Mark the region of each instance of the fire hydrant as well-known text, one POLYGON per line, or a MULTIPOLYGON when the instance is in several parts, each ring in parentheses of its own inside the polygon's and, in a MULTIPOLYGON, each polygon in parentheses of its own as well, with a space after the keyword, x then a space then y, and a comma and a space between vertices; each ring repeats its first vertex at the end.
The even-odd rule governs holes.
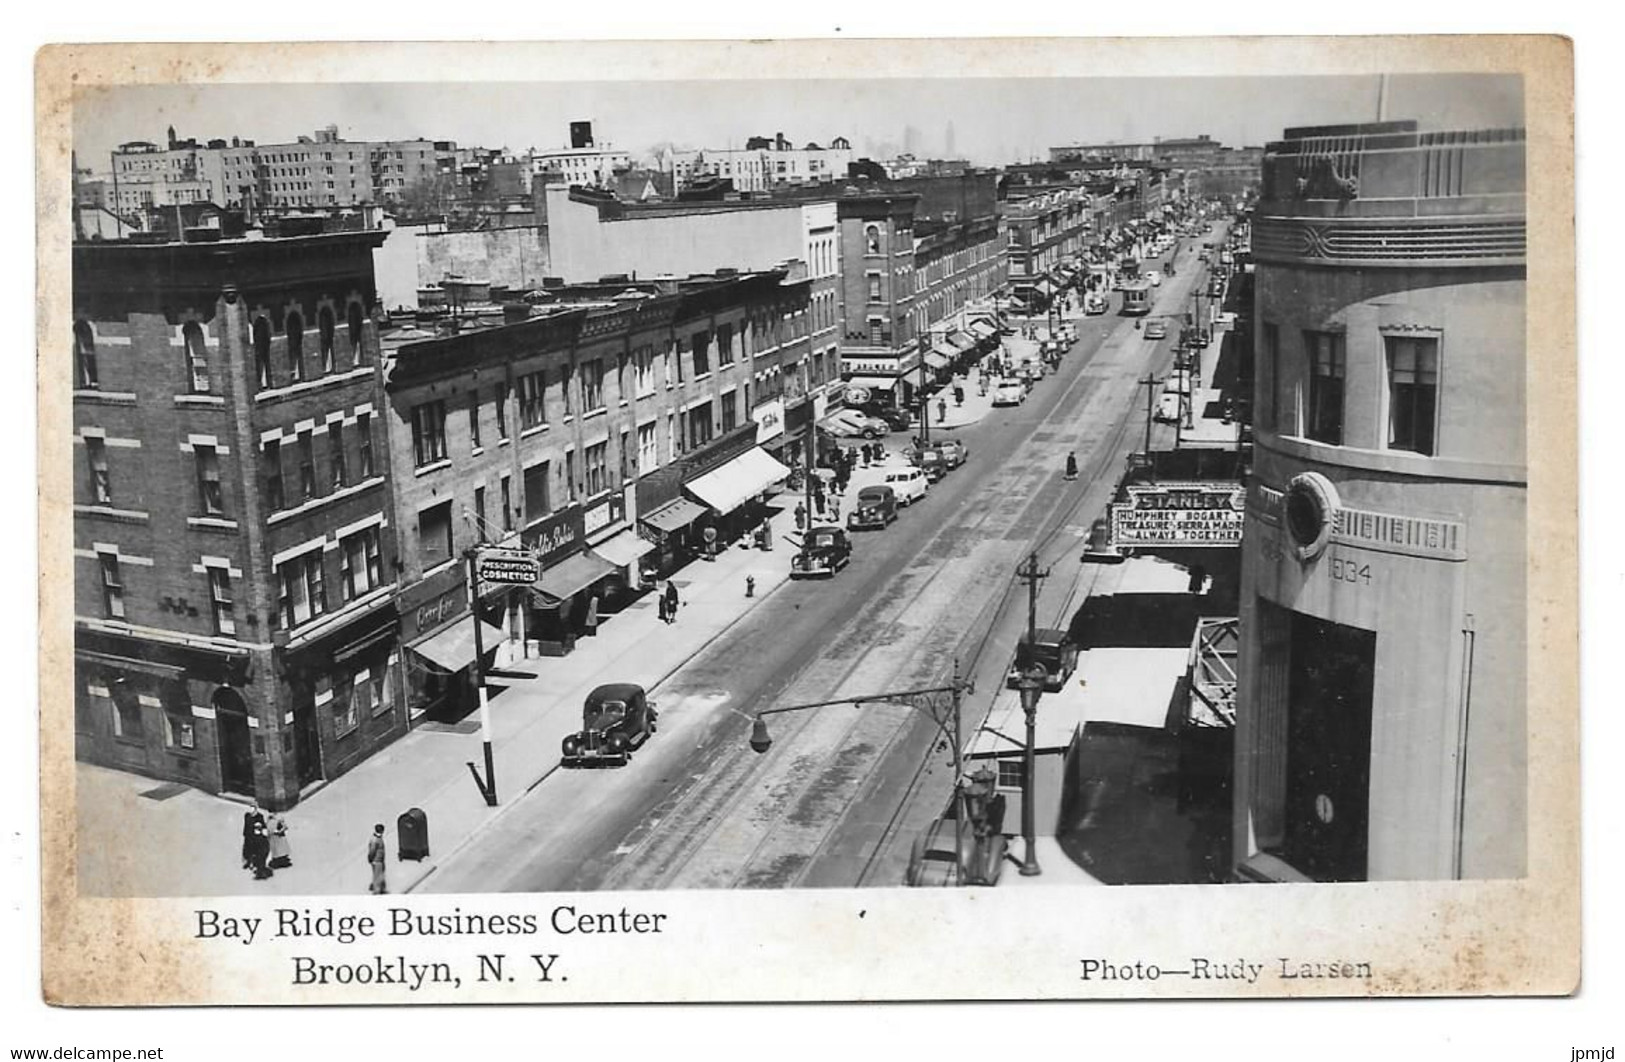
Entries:
POLYGON ((754 575, 747 574, 745 581, 745 595, 748 599, 754 597, 755 587, 755 580, 754 575))

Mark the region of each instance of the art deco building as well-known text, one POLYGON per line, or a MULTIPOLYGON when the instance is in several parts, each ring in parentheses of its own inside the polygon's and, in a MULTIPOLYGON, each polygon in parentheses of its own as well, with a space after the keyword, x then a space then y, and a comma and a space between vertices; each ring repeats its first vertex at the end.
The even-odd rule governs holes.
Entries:
POLYGON ((1526 729, 1525 138, 1522 129, 1422 133, 1412 121, 1292 130, 1266 150, 1253 245, 1256 261, 1256 454, 1244 534, 1234 837, 1238 869, 1244 876, 1350 880, 1487 878, 1522 875, 1526 849, 1526 729))

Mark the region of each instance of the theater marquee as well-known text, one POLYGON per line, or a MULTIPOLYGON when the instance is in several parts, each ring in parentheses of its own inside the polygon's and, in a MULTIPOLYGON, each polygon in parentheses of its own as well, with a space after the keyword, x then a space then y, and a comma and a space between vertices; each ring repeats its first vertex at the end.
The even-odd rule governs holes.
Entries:
POLYGON ((1241 542, 1245 490, 1239 485, 1157 483, 1127 487, 1128 501, 1111 504, 1111 541, 1116 548, 1186 546, 1237 546, 1241 542))

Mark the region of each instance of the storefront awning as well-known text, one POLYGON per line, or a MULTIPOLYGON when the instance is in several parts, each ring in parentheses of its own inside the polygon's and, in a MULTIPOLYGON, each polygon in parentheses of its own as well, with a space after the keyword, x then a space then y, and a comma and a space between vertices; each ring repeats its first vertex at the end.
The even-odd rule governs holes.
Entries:
POLYGON ((655 544, 640 536, 633 530, 628 529, 620 532, 603 542, 591 547, 593 552, 618 568, 632 565, 641 557, 655 549, 655 544))
POLYGON ((970 326, 971 331, 977 338, 985 340, 997 335, 997 329, 991 324, 985 321, 979 320, 971 323, 970 326))
POLYGON ((685 488, 704 501, 716 512, 724 514, 734 511, 748 499, 788 476, 791 470, 758 447, 747 451, 718 468, 685 484, 685 488))
POLYGON ((641 518, 642 522, 665 534, 669 534, 687 526, 706 513, 705 507, 686 498, 680 498, 657 509, 641 518))
MULTIPOLYGON (((408 646, 410 650, 440 670, 450 673, 458 672, 469 666, 475 655, 474 630, 466 615, 465 616, 440 631, 408 646)), ((480 620, 483 647, 487 652, 508 638, 502 629, 480 620)))
POLYGON ((616 572, 616 567, 590 551, 573 554, 543 572, 540 579, 533 588, 547 599, 562 600, 575 594, 602 578, 616 572))
POLYGON ((948 341, 956 350, 956 354, 970 351, 974 349, 977 341, 964 331, 955 330, 948 337, 948 341))
POLYGON ((953 348, 944 344, 938 344, 924 354, 924 360, 927 366, 934 369, 941 369, 949 366, 958 352, 953 348))
POLYGON ((847 382, 848 386, 857 386, 871 389, 888 391, 896 387, 899 378, 894 376, 874 376, 854 375, 847 382))

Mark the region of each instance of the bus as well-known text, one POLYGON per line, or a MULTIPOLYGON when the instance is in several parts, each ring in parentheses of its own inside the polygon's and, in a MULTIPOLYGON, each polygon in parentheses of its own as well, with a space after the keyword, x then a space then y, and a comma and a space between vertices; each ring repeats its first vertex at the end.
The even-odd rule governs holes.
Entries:
POLYGON ((1138 281, 1131 284, 1125 285, 1123 289, 1123 301, 1121 313, 1126 316, 1143 316, 1149 313, 1150 307, 1150 285, 1143 281, 1138 281))

